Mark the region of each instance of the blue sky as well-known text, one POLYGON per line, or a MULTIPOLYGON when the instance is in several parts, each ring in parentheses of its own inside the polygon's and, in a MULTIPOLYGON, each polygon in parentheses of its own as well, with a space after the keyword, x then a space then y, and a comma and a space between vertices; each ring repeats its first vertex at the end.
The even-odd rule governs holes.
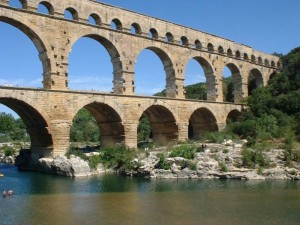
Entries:
MULTIPOLYGON (((300 45, 300 0, 189 0, 185 1, 179 0, 103 0, 102 2, 167 20, 226 38, 251 46, 255 49, 268 53, 276 52, 286 54, 292 49, 300 45)), ((9 83, 13 85, 32 87, 42 87, 42 66, 39 60, 37 51, 31 41, 21 32, 15 28, 0 21, 0 84, 9 83)), ((92 40, 83 38, 76 42, 70 55, 69 78, 70 89, 112 91, 112 66, 107 52, 100 44, 92 40)), ((139 55, 135 69, 135 77, 137 89, 136 94, 151 95, 163 89, 165 85, 165 73, 161 62, 154 53, 145 50, 139 55)), ((191 60, 186 69, 186 85, 205 80, 202 68, 195 62, 191 60)), ((17 6, 18 0, 12 0, 12 5, 17 6)), ((228 76, 228 70, 223 73, 228 76)))

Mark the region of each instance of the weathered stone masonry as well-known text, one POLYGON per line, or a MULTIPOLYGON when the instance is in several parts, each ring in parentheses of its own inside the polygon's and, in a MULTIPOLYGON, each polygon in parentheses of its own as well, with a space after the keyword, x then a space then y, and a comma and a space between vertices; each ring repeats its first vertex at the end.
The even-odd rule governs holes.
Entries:
POLYGON ((280 62, 278 57, 256 51, 247 46, 238 44, 232 41, 186 27, 105 4, 88 0, 65 0, 31 1, 21 0, 23 9, 10 8, 8 0, 0 0, 0 21, 10 24, 24 32, 34 43, 39 53, 40 59, 43 65, 43 89, 5 88, 0 88, 0 102, 15 110, 25 121, 32 139, 32 148, 42 153, 53 155, 65 152, 69 144, 69 134, 72 121, 76 113, 83 107, 87 108, 95 117, 102 133, 101 138, 101 144, 106 145, 123 142, 129 146, 136 146, 136 138, 137 126, 140 116, 145 112, 150 118, 153 130, 154 139, 162 143, 174 140, 187 140, 190 123, 190 132, 196 137, 205 130, 218 130, 224 128, 228 115, 236 115, 236 111, 241 111, 241 105, 223 103, 222 84, 222 72, 226 66, 231 70, 235 85, 234 90, 235 103, 239 103, 242 98, 248 96, 248 77, 252 74, 255 78, 257 86, 266 85, 271 75, 275 73, 280 66, 280 62), (105 47, 110 55, 114 73, 113 77, 114 93, 110 94, 82 92, 73 92, 68 89, 68 57, 74 43, 82 37, 88 37, 97 41, 105 47), (166 88, 167 98, 142 97, 134 95, 134 66, 138 55, 143 49, 148 49, 157 54, 162 61, 166 72, 166 88), (189 61, 194 58, 204 68, 208 90, 208 102, 184 100, 184 78, 185 68, 189 61), (48 14, 38 13, 38 4, 44 5, 48 10, 48 14), (64 18, 65 10, 69 11, 73 16, 72 20, 64 18), (90 16, 95 20, 95 24, 90 24, 88 20, 90 16))

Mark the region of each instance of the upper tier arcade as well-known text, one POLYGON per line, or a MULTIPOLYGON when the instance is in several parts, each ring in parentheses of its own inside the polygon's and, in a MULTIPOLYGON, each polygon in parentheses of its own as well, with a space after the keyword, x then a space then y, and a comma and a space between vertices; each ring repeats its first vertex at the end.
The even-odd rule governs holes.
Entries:
POLYGON ((224 67, 228 67, 232 74, 234 82, 234 100, 237 104, 244 97, 248 96, 248 79, 251 74, 255 78, 256 86, 266 85, 271 75, 275 73, 281 67, 279 58, 273 55, 267 54, 230 40, 156 18, 91 0, 37 0, 20 0, 22 6, 21 10, 10 6, 9 0, 0 0, 0 21, 8 23, 16 27, 22 31, 32 40, 39 52, 41 61, 43 65, 43 88, 54 90, 68 90, 68 60, 73 44, 82 37, 89 37, 101 43, 107 50, 110 55, 114 73, 112 79, 115 94, 133 95, 135 91, 135 74, 134 67, 137 57, 142 50, 148 49, 157 54, 163 63, 166 75, 166 95, 170 98, 185 98, 184 88, 185 70, 189 60, 194 59, 201 65, 205 73, 208 93, 206 98, 211 101, 223 101, 222 86, 222 74, 224 67), (48 13, 40 13, 37 8, 41 4, 48 9, 48 13), (72 18, 65 18, 66 13, 71 14, 72 18), (93 18, 94 22, 90 23, 88 18, 93 18))

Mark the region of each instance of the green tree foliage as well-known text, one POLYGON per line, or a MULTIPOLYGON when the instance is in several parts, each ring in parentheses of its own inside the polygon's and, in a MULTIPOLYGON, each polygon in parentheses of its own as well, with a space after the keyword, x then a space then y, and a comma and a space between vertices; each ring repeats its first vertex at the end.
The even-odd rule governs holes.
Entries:
POLYGON ((185 94, 187 99, 208 100, 207 99, 207 88, 205 83, 195 83, 197 84, 187 85, 185 88, 186 94, 185 94))
POLYGON ((232 77, 226 77, 228 78, 223 78, 223 93, 224 101, 229 102, 234 102, 234 85, 232 77))
MULTIPOLYGON (((205 83, 200 83, 202 82, 190 85, 187 85, 185 88, 185 95, 187 99, 205 100, 207 100, 207 88, 205 83)), ((166 97, 166 91, 164 88, 164 90, 153 95, 155 96, 166 97)))
POLYGON ((91 113, 87 110, 83 108, 78 112, 73 121, 73 124, 71 128, 70 134, 70 138, 72 142, 99 142, 100 134, 99 128, 95 119, 91 113))
POLYGON ((27 132, 26 127, 22 120, 19 117, 18 119, 14 118, 11 114, 8 114, 3 112, 1 113, 0 114, 0 142, 4 142, 21 141, 29 141, 29 137, 27 132))
POLYGON ((139 142, 142 141, 149 141, 151 132, 151 126, 150 121, 149 121, 147 116, 143 115, 142 116, 139 122, 138 131, 138 135, 137 137, 139 142))
POLYGON ((15 121, 14 117, 10 114, 7 114, 3 112, 0 115, 0 133, 6 133, 12 131, 12 130, 14 126, 15 121))
POLYGON ((234 132, 244 137, 250 137, 264 140, 283 137, 287 138, 293 133, 297 133, 299 141, 300 137, 300 69, 300 46, 284 56, 282 56, 282 70, 278 73, 272 76, 267 87, 261 87, 254 90, 251 96, 248 97, 246 102, 249 106, 249 110, 243 112, 239 121, 230 125, 234 132))

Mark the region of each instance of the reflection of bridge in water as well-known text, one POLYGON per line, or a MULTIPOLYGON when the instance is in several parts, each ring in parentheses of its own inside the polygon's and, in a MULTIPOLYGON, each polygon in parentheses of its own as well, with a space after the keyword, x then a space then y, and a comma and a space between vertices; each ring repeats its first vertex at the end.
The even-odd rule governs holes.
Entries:
POLYGON ((10 8, 8 0, 0 0, 0 21, 10 24, 24 32, 34 43, 38 51, 43 67, 43 89, 33 89, 6 87, 0 87, 0 102, 18 113, 25 123, 31 138, 32 146, 34 150, 54 155, 65 152, 69 145, 70 126, 75 115, 83 107, 89 110, 97 120, 101 133, 101 145, 110 145, 122 142, 129 146, 135 147, 137 143, 137 128, 140 117, 144 113, 148 116, 152 127, 154 140, 160 143, 164 143, 175 140, 187 140, 189 131, 196 137, 202 132, 207 131, 220 130, 224 128, 227 120, 235 118, 241 109, 240 100, 248 95, 248 80, 251 75, 254 79, 257 86, 266 85, 272 74, 276 73, 277 69, 280 65, 278 57, 256 51, 249 47, 212 35, 165 21, 126 10, 89 0, 67 0, 31 1, 21 0, 23 9, 10 8), (114 89, 114 94, 91 92, 76 92, 68 89, 68 57, 74 43, 82 37, 88 37, 97 41, 105 47, 110 55, 114 73, 113 79, 114 89), (139 96, 134 95, 135 88, 134 81, 134 67, 138 54, 145 49, 149 49, 158 55, 164 65, 166 76, 166 98, 139 96), (195 59, 203 68, 205 73, 208 92, 207 97, 208 101, 201 101, 185 100, 184 87, 184 70, 190 59, 195 59), (230 69, 234 83, 234 100, 236 104, 230 103, 223 103, 222 82, 222 71, 226 66, 230 69), (42 5, 48 9, 48 14, 38 12, 38 5, 42 5), (72 15, 72 19, 65 19, 64 15, 68 12, 72 15), (90 24, 88 18, 92 18, 94 23, 90 24))

